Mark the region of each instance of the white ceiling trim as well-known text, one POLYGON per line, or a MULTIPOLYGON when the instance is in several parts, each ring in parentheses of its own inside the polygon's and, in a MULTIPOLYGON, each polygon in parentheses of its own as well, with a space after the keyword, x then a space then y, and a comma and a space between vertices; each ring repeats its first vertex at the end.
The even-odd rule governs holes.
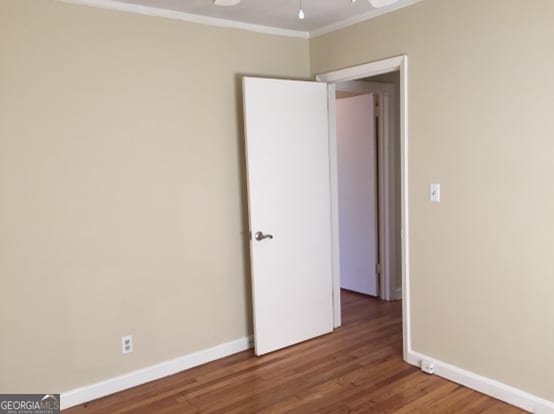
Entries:
POLYGON ((424 0, 408 0, 400 4, 394 4, 388 7, 373 10, 332 24, 310 32, 308 37, 313 38, 339 30, 366 20, 368 20, 402 8, 410 6, 424 0))
POLYGON ((56 0, 60 2, 120 11, 150 16, 160 17, 219 27, 232 28, 287 37, 304 38, 309 38, 308 32, 285 29, 247 23, 230 20, 211 17, 176 11, 145 6, 121 2, 113 0, 56 0))
POLYGON ((402 3, 379 9, 374 9, 369 12, 343 20, 310 32, 286 29, 242 22, 164 9, 122 2, 115 0, 55 0, 60 2, 113 10, 143 15, 159 17, 226 28, 231 28, 268 34, 281 36, 307 39, 317 37, 382 15, 414 4, 424 0, 408 0, 402 3))

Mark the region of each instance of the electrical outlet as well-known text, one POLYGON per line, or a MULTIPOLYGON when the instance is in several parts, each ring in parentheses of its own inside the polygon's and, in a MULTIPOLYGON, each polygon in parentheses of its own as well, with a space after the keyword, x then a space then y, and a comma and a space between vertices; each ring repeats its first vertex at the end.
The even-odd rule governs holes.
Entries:
POLYGON ((434 369, 435 371, 434 365, 432 362, 423 360, 421 362, 421 370, 426 373, 429 374, 434 374, 434 369))
POLYGON ((122 353, 125 354, 133 352, 133 339, 132 335, 127 335, 129 336, 123 336, 121 339, 122 353))

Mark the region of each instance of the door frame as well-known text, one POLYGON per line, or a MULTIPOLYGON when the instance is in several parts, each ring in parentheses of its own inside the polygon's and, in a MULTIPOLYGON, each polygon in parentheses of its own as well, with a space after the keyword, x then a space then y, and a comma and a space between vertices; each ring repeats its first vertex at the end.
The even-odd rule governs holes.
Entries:
MULTIPOLYGON (((372 94, 378 97, 379 102, 378 125, 381 144, 377 147, 376 160, 378 168, 377 175, 377 193, 378 207, 376 217, 378 227, 378 254, 377 261, 381 268, 378 275, 379 297, 386 301, 401 299, 401 289, 396 286, 396 278, 391 277, 393 270, 398 271, 396 264, 399 253, 396 247, 397 239, 396 235, 397 225, 393 219, 394 215, 390 214, 391 208, 397 206, 396 194, 390 192, 390 185, 395 182, 396 176, 397 162, 391 159, 391 154, 395 154, 396 149, 390 145, 396 146, 396 119, 395 115, 396 107, 395 85, 391 83, 362 81, 335 82, 335 93, 339 91, 360 94, 372 94)), ((332 92, 330 92, 330 99, 332 99, 332 92)))
POLYGON ((339 239, 338 234, 339 224, 338 217, 338 185, 336 120, 335 83, 351 81, 379 75, 396 71, 400 71, 400 191, 401 227, 400 231, 401 245, 402 299, 403 355, 405 361, 411 348, 410 325, 409 255, 408 194, 408 58, 405 54, 348 68, 316 75, 316 81, 327 82, 329 91, 329 128, 331 205, 332 221, 331 225, 332 231, 333 289, 333 311, 335 327, 339 327, 341 323, 339 239))

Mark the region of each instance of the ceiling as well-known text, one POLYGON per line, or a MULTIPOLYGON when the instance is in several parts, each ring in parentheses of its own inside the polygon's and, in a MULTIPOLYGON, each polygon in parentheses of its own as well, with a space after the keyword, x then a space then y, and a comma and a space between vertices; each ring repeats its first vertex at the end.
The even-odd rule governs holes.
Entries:
POLYGON ((297 17, 299 9, 300 0, 244 0, 236 6, 215 6, 212 0, 118 0, 114 2, 131 6, 145 6, 154 9, 181 13, 181 18, 191 15, 190 17, 199 16, 268 27, 283 30, 294 31, 305 34, 318 35, 416 3, 421 0, 400 0, 391 6, 375 9, 371 6, 367 0, 358 0, 353 3, 349 0, 302 0, 305 19, 301 20, 297 17))

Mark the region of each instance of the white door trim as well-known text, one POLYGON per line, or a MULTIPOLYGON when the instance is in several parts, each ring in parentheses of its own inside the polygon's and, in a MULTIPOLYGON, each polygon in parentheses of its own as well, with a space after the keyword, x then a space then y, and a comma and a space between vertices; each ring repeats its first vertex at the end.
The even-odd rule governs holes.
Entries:
POLYGON ((399 56, 364 64, 339 70, 316 75, 316 80, 319 81, 331 83, 342 82, 361 79, 395 71, 401 69, 403 65, 407 65, 407 55, 404 55, 399 56))
POLYGON ((334 323, 335 327, 341 326, 340 303, 340 289, 338 227, 338 196, 337 187, 336 114, 334 99, 335 93, 335 83, 355 80, 400 70, 400 130, 401 160, 400 164, 401 180, 401 241, 402 283, 403 333, 403 355, 406 362, 411 348, 410 325, 409 253, 408 198, 408 78, 408 59, 406 55, 396 57, 390 58, 353 67, 317 75, 315 80, 329 83, 330 155, 332 208, 333 246, 333 273, 334 323))

